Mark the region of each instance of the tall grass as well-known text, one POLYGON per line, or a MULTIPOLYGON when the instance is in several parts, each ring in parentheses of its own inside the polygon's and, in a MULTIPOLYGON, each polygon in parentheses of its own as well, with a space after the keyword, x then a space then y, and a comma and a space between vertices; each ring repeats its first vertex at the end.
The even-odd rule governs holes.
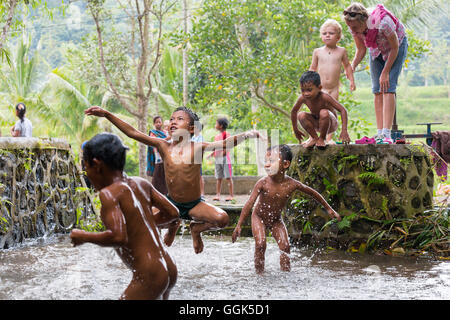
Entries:
MULTIPOLYGON (((448 97, 448 88, 443 86, 411 87, 401 86, 397 92, 397 123, 399 130, 404 130, 404 133, 426 133, 426 126, 416 124, 418 123, 437 122, 443 123, 440 125, 432 125, 432 131, 446 131, 450 130, 450 100, 448 97)), ((354 93, 355 99, 362 104, 354 111, 371 123, 369 127, 373 132, 376 128, 375 114, 373 103, 373 95, 370 88, 358 88, 354 93)))

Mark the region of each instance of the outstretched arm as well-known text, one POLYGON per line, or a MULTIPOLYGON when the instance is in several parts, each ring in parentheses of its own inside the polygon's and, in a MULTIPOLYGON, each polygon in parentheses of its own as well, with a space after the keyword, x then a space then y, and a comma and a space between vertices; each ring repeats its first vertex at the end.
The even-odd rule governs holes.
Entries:
POLYGON ((304 100, 303 96, 300 96, 297 101, 293 107, 291 111, 291 119, 293 130, 295 135, 299 141, 300 143, 303 139, 304 133, 301 132, 298 128, 298 122, 297 115, 299 110, 301 106, 304 102, 304 100))
POLYGON ((298 183, 297 189, 302 192, 308 195, 316 200, 321 204, 324 206, 331 218, 335 218, 339 221, 341 220, 340 216, 326 201, 320 193, 319 193, 315 190, 299 182, 298 183))
POLYGON ((224 140, 222 140, 211 142, 203 142, 202 146, 204 151, 226 150, 227 149, 231 147, 234 147, 243 141, 250 138, 263 138, 258 131, 254 130, 251 130, 246 132, 231 136, 224 140))
POLYGON ((355 56, 351 64, 351 66, 353 70, 354 71, 358 65, 363 59, 366 53, 367 49, 365 45, 363 40, 357 36, 356 35, 352 35, 356 46, 356 49, 355 56))
POLYGON ((260 193, 262 183, 260 182, 261 180, 255 184, 255 185, 249 198, 242 209, 240 217, 232 235, 232 242, 234 243, 240 235, 241 231, 241 227, 243 223, 246 219, 250 213, 252 208, 253 208, 254 204, 260 193))
POLYGON ((343 60, 342 61, 347 79, 350 81, 350 90, 353 91, 356 89, 354 78, 353 70, 351 65, 350 64, 346 50, 344 50, 343 60))
POLYGON ((164 144, 164 139, 157 138, 155 137, 151 137, 144 133, 134 128, 130 125, 124 121, 120 119, 113 114, 108 111, 101 108, 97 106, 93 106, 85 110, 85 115, 93 115, 99 117, 104 117, 112 123, 119 129, 129 137, 140 142, 157 148, 162 156, 161 148, 163 142, 164 144))
POLYGON ((72 242, 75 246, 88 242, 103 246, 112 246, 114 247, 121 246, 127 243, 128 239, 124 217, 120 207, 119 200, 109 192, 103 190, 98 194, 102 205, 100 213, 101 214, 101 218, 106 229, 104 232, 88 232, 78 229, 73 229, 70 235, 72 242))

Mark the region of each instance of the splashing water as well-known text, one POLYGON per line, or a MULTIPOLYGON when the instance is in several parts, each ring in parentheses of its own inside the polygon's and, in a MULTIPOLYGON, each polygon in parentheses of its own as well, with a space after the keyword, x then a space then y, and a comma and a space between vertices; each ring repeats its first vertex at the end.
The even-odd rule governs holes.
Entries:
MULTIPOLYGON (((264 276, 255 275, 253 256, 254 250, 254 238, 242 238, 232 245, 230 237, 204 237, 205 248, 203 253, 196 255, 193 250, 191 236, 183 235, 176 238, 174 244, 168 250, 178 266, 178 280, 170 295, 170 299, 221 299, 225 300, 256 299, 292 300, 297 299, 448 299, 450 295, 450 266, 448 262, 385 256, 362 255, 336 251, 330 253, 295 248, 291 250, 291 272, 281 272, 279 265, 279 250, 273 238, 268 238, 264 276)), ((87 244, 73 248, 67 235, 32 242, 13 249, 0 251, 0 299, 56 299, 60 300, 109 299, 117 300, 131 280, 131 272, 123 264, 113 249, 87 244)))

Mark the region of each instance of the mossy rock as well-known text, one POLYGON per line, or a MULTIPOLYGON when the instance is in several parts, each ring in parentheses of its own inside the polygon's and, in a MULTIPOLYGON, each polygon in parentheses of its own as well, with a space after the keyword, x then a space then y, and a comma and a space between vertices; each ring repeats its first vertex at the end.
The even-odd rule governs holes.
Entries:
POLYGON ((344 217, 349 216, 354 217, 348 227, 336 233, 325 232, 323 227, 330 219, 321 205, 304 195, 295 194, 291 199, 285 213, 285 220, 292 241, 298 243, 318 242, 325 243, 330 243, 330 234, 334 243, 353 241, 352 237, 363 239, 368 237, 373 230, 373 224, 369 221, 380 221, 393 219, 414 217, 432 206, 432 196, 434 177, 431 162, 428 155, 423 149, 408 145, 329 145, 325 150, 311 149, 306 149, 298 145, 290 145, 294 156, 288 175, 315 189, 325 198, 332 207, 344 217), (301 201, 292 201, 296 199, 301 199, 301 201))

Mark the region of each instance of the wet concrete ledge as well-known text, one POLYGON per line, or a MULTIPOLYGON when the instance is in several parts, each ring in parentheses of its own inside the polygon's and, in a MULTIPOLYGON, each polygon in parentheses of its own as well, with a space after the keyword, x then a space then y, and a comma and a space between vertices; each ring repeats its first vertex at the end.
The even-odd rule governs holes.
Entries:
POLYGON ((40 138, 34 137, 30 138, 18 137, 0 137, 0 149, 10 149, 8 150, 15 149, 46 149, 50 148, 66 150, 72 149, 70 145, 65 139, 55 138, 40 138))

